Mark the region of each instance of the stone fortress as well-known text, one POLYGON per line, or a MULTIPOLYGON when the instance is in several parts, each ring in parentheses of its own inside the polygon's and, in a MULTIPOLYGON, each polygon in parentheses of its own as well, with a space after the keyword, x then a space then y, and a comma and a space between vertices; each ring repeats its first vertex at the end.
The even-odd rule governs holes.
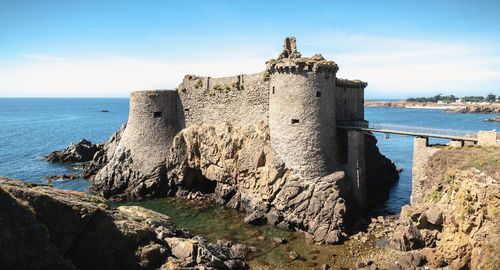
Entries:
POLYGON ((324 176, 337 170, 346 160, 341 158, 337 137, 336 122, 343 121, 364 121, 364 88, 368 85, 364 82, 337 78, 336 73, 339 68, 335 62, 325 60, 319 53, 309 58, 302 58, 296 47, 296 38, 290 37, 285 39, 282 52, 278 58, 268 61, 266 71, 254 74, 220 78, 202 77, 187 74, 177 90, 132 91, 130 98, 130 115, 127 134, 124 138, 139 146, 142 152, 149 152, 165 156, 174 137, 180 130, 190 126, 204 124, 219 125, 226 122, 236 126, 246 126, 261 121, 269 124, 271 144, 288 168, 292 169, 303 178, 324 176))
POLYGON ((105 144, 105 153, 93 158, 95 162, 92 191, 110 199, 130 199, 179 195, 186 197, 186 192, 202 191, 215 194, 215 201, 248 212, 248 222, 262 221, 286 228, 306 231, 317 242, 338 242, 343 232, 343 217, 347 212, 352 213, 366 204, 368 186, 378 184, 368 178, 381 178, 390 171, 392 182, 397 176, 394 165, 378 152, 375 139, 361 132, 337 129, 337 122, 364 121, 364 92, 366 82, 336 78, 336 74, 339 68, 335 62, 326 60, 319 53, 305 59, 297 50, 295 37, 287 37, 279 58, 266 61, 266 71, 255 74, 216 78, 187 75, 176 90, 135 91, 130 94, 129 122, 105 144))

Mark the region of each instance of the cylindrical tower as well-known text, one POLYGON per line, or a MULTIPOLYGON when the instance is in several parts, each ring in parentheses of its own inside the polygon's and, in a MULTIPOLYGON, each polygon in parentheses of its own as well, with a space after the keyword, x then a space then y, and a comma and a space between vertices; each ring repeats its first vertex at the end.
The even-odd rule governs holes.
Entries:
POLYGON ((134 165, 138 165, 140 169, 146 172, 165 160, 169 152, 174 137, 183 127, 183 119, 179 96, 177 91, 173 90, 155 90, 153 91, 135 91, 130 94, 130 103, 129 118, 126 129, 120 142, 120 146, 129 149, 134 165))
POLYGON ((286 52, 287 41, 285 44, 285 50, 278 59, 267 61, 267 71, 270 76, 269 111, 269 122, 271 143, 286 165, 304 178, 311 178, 324 176, 332 172, 338 167, 335 113, 335 78, 338 67, 334 62, 325 60, 321 55, 316 55, 311 58, 300 58, 300 54, 292 49, 296 46, 291 46, 292 51, 286 52), (296 55, 291 59, 290 55, 296 55))

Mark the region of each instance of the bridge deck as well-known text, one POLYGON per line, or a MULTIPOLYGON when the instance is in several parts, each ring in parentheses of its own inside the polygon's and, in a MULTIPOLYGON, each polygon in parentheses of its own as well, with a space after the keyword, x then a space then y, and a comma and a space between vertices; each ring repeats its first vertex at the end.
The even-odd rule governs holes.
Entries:
POLYGON ((421 137, 431 137, 438 138, 455 140, 460 141, 467 141, 476 142, 478 141, 477 137, 473 136, 474 132, 470 131, 460 130, 456 130, 433 128, 408 126, 392 124, 379 123, 357 122, 350 122, 348 123, 338 123, 337 128, 349 129, 353 129, 367 131, 384 133, 389 134, 394 134, 414 136, 421 137))

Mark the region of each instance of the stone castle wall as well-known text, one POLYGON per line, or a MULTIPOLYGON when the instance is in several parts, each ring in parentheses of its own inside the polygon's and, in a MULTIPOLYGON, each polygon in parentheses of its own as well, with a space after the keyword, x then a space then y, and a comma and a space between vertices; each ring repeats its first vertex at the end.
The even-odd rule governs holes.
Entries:
POLYGON ((364 120, 364 88, 366 87, 366 83, 362 82, 353 81, 337 78, 336 83, 336 121, 357 121, 364 120))
POLYGON ((283 159, 287 167, 292 169, 300 175, 310 177, 316 177, 325 175, 334 171, 339 164, 336 147, 335 100, 334 84, 335 80, 335 73, 326 71, 314 71, 295 69, 286 69, 282 70, 274 70, 271 74, 271 88, 269 102, 269 123, 272 146, 283 159))
POLYGON ((240 75, 220 78, 200 77, 192 75, 186 75, 183 81, 178 88, 180 98, 182 102, 182 109, 184 112, 186 127, 194 125, 207 124, 218 125, 227 122, 237 126, 244 127, 260 121, 268 123, 269 97, 269 80, 264 79, 263 73, 257 73, 248 75, 240 75))

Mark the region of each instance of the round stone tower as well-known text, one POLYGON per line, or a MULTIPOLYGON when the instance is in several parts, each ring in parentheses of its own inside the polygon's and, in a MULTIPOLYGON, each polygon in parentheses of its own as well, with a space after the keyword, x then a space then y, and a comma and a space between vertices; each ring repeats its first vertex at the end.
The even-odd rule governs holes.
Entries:
POLYGON ((119 144, 129 150, 134 164, 139 166, 141 170, 147 171, 165 160, 169 152, 174 137, 183 127, 183 119, 179 96, 177 91, 173 90, 156 90, 152 91, 135 91, 130 94, 130 103, 129 118, 126 129, 119 144))
POLYGON ((310 58, 302 58, 296 50, 295 37, 285 39, 284 50, 277 59, 273 59, 267 62, 267 71, 270 76, 269 111, 269 125, 272 145, 287 166, 304 178, 311 178, 324 176, 334 171, 338 166, 335 114, 336 97, 335 88, 335 80, 338 67, 334 62, 325 60, 321 55, 315 55, 310 58))

